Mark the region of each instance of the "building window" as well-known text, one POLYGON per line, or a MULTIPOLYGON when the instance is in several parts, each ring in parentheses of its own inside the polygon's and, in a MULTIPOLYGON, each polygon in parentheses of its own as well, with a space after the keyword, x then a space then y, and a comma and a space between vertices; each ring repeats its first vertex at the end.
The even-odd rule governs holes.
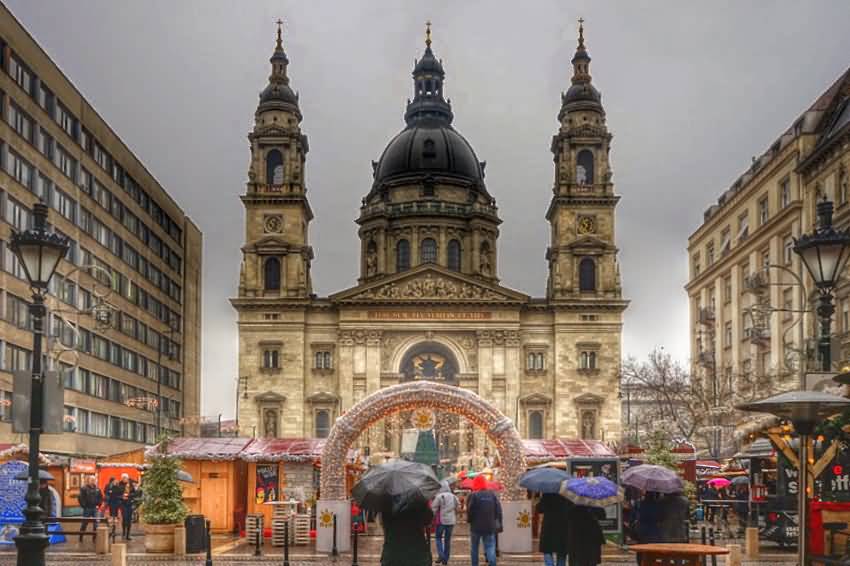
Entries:
POLYGON ((707 268, 713 265, 714 261, 714 241, 707 243, 706 250, 706 266, 707 268))
POLYGON ((731 321, 727 321, 724 326, 724 347, 731 347, 732 343, 732 325, 731 321))
POLYGON ((449 241, 447 250, 448 260, 448 269, 454 271, 461 271, 461 249, 459 241, 455 239, 449 241))
POLYGON ((266 290, 280 290, 281 268, 280 260, 275 257, 267 258, 264 264, 264 282, 266 290))
POLYGON ((788 235, 784 237, 783 246, 783 260, 786 265, 791 265, 794 255, 794 242, 792 236, 788 235))
POLYGON ((7 122, 19 135, 31 143, 34 141, 34 123, 31 117, 22 110, 14 103, 10 102, 7 113, 7 122))
POLYGON ((580 369, 587 370, 593 370, 597 369, 597 351, 582 351, 580 354, 580 369))
POLYGON ((576 183, 579 185, 591 185, 594 181, 594 155, 592 151, 588 149, 584 149, 579 151, 576 157, 576 183))
POLYGON ((263 351, 263 369, 280 369, 279 360, 279 350, 275 349, 267 349, 263 351))
POLYGON ((544 439, 544 412, 541 410, 535 410, 533 411, 529 411, 528 416, 528 439, 544 439))
POLYGON ((326 409, 320 409, 315 412, 315 438, 328 438, 330 431, 330 412, 326 409))
POLYGON ((315 369, 332 369, 332 355, 330 351, 316 351, 314 357, 314 365, 315 369))
POLYGON ((738 238, 739 242, 744 240, 748 237, 749 217, 749 213, 747 212, 738 217, 738 238))
POLYGON ((790 321, 793 317, 793 299, 792 288, 789 287, 782 290, 782 300, 783 302, 782 307, 785 312, 783 314, 783 321, 790 321))
POLYGON ((791 196, 790 179, 786 178, 780 181, 779 190, 779 198, 780 208, 783 209, 789 205, 791 200, 791 196))
POLYGON ((279 185, 283 184, 283 160, 281 152, 274 148, 273 150, 269 151, 266 157, 266 180, 268 185, 279 185))
POLYGON ((533 372, 537 372, 545 370, 545 352, 536 352, 532 351, 527 353, 527 362, 526 367, 527 371, 533 372))
POLYGON ((769 201, 767 196, 764 196, 758 203, 759 225, 764 225, 769 219, 769 201))
POLYGON ((723 278, 723 294, 724 304, 731 302, 732 298, 732 280, 730 275, 728 275, 723 278))
POLYGON ((397 242, 396 249, 396 272, 402 272, 410 269, 410 246, 409 241, 405 239, 402 239, 397 242))
POLYGON ((847 171, 842 167, 838 174, 838 202, 840 206, 848 202, 848 192, 850 192, 850 187, 848 187, 848 178, 847 171))
POLYGON ((431 238, 426 238, 421 243, 421 252, 420 250, 421 263, 436 263, 437 259, 437 245, 435 240, 431 238))
POLYGON ((695 253, 692 258, 692 263, 693 277, 696 277, 700 275, 701 269, 700 258, 699 253, 695 253))
POLYGON ((721 257, 726 255, 729 251, 731 246, 731 230, 728 226, 721 232, 720 245, 720 253, 721 257))
POLYGON ((581 292, 596 291, 596 268, 594 260, 590 258, 584 258, 580 261, 579 268, 579 287, 581 292))
POLYGON ((15 81, 28 95, 32 96, 34 92, 34 78, 31 72, 13 55, 10 59, 9 64, 9 73, 15 81))

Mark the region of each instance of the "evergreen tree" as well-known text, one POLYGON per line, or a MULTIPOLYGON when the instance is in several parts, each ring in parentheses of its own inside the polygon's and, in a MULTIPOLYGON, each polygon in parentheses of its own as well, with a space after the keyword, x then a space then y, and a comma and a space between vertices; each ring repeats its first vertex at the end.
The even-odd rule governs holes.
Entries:
POLYGON ((168 439, 159 442, 157 451, 151 458, 151 465, 144 475, 143 488, 143 500, 140 512, 144 522, 150 524, 178 524, 183 522, 188 512, 182 497, 182 489, 178 481, 177 476, 180 466, 180 461, 175 457, 167 453, 168 439))

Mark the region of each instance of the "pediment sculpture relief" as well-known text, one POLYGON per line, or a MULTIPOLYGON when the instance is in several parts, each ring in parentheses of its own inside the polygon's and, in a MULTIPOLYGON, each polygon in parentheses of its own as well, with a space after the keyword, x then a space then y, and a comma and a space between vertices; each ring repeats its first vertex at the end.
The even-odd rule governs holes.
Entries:
POLYGON ((353 298, 358 299, 462 299, 495 301, 507 299, 503 295, 487 288, 460 281, 454 281, 427 274, 425 276, 406 281, 394 282, 362 292, 353 298))

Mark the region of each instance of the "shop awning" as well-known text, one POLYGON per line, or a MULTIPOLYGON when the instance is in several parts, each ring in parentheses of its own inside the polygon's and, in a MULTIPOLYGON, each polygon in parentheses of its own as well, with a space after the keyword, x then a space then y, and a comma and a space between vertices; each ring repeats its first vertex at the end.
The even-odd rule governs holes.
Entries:
POLYGON ((325 439, 279 438, 260 438, 253 441, 240 454, 240 459, 251 462, 311 462, 320 460, 325 443, 325 439))
MULTIPOLYGON (((0 462, 3 462, 11 460, 20 460, 25 461, 28 459, 29 449, 26 444, 0 443, 0 462)), ((39 453, 39 459, 40 465, 51 465, 51 460, 43 453, 39 453)))
POLYGON ((775 455, 775 451, 773 446, 769 439, 764 438, 757 439, 745 449, 735 455, 736 458, 747 458, 770 457, 775 455))
POLYGON ((697 460, 695 465, 697 468, 716 469, 721 469, 722 465, 718 462, 714 460, 697 460))
MULTIPOLYGON (((178 437, 168 443, 168 453, 181 459, 192 460, 225 461, 237 459, 241 453, 254 439, 248 438, 214 437, 210 438, 178 437)), ((155 445, 146 449, 146 456, 150 457, 155 455, 158 449, 155 445)))
POLYGON ((589 440, 553 439, 536 440, 524 439, 523 444, 527 464, 537 464, 550 461, 563 461, 569 458, 610 458, 617 456, 607 445, 600 441, 589 440))

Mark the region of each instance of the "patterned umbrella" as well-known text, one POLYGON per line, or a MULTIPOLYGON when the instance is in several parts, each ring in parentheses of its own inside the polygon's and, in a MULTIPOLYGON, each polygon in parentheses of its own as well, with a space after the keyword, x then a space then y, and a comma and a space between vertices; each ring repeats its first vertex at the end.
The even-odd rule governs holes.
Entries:
POLYGON ((536 468, 526 472, 519 480, 519 485, 524 488, 533 492, 554 494, 560 492, 561 485, 564 481, 569 479, 570 475, 565 471, 554 468, 536 468))
POLYGON ((560 490, 561 495, 577 505, 604 508, 622 501, 624 497, 623 490, 618 485, 604 477, 585 477, 581 478, 572 478, 562 482, 560 490))
POLYGON ((678 493, 684 491, 684 484, 681 478, 673 471, 667 468, 661 466, 646 464, 629 467, 622 475, 621 482, 624 485, 634 487, 641 490, 662 493, 678 493))

